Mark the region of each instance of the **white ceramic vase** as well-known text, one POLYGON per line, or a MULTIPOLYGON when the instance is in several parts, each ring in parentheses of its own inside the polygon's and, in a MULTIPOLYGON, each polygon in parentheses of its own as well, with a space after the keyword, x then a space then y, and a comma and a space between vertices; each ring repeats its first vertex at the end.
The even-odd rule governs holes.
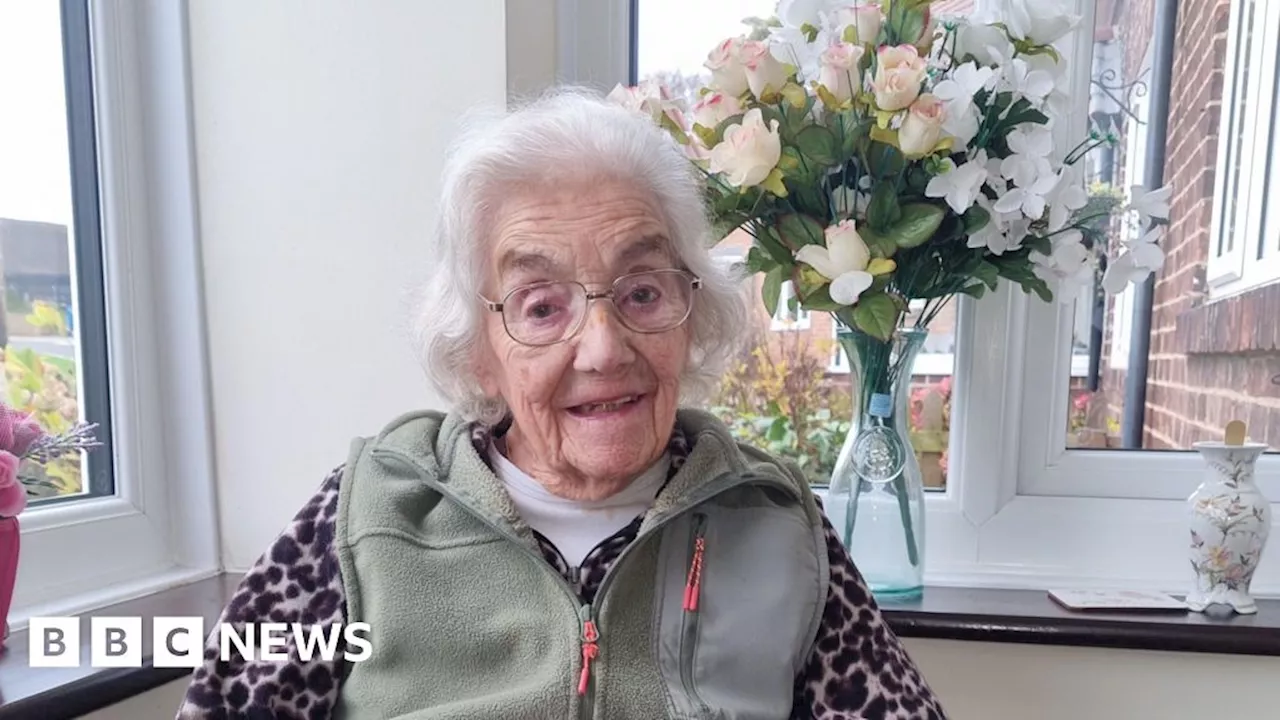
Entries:
POLYGON ((1190 559, 1196 575, 1196 587, 1186 598, 1186 606, 1198 612, 1213 604, 1228 604, 1241 614, 1257 613, 1257 605, 1249 593, 1249 587, 1265 546, 1271 526, 1271 507, 1254 482, 1254 469, 1258 458, 1269 446, 1257 443, 1230 446, 1218 441, 1193 444, 1207 465, 1204 481, 1190 498, 1190 559))

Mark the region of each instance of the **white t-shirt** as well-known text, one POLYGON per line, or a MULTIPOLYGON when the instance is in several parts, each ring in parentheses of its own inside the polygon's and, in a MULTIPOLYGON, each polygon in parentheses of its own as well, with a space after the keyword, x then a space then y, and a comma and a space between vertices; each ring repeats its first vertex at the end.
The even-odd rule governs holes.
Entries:
POLYGON ((553 543, 567 562, 574 566, 580 566, 587 556, 598 544, 626 526, 649 508, 668 474, 671 459, 665 455, 623 490, 608 498, 596 501, 575 501, 556 496, 506 458, 495 443, 491 443, 488 452, 490 462, 498 478, 504 484, 523 520, 553 543))

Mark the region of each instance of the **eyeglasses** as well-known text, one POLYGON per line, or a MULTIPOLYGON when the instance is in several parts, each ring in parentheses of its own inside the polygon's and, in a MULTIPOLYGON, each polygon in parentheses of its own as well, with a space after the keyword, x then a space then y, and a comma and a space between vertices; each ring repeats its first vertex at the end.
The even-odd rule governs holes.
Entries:
POLYGON ((692 312, 693 291, 702 287, 702 280, 682 269, 663 269, 629 274, 617 278, 608 291, 589 291, 583 284, 573 281, 536 283, 515 288, 506 294, 500 303, 480 297, 489 311, 501 313, 506 331, 519 344, 537 347, 553 345, 574 337, 584 327, 589 301, 607 298, 612 302, 623 325, 634 332, 646 334, 662 333, 683 325, 692 312))

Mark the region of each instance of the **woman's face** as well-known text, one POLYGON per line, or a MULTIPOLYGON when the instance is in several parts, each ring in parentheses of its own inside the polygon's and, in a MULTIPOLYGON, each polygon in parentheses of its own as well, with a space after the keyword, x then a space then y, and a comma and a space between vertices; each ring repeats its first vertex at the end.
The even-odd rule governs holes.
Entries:
MULTIPOLYGON (((504 398, 515 420, 507 437, 509 459, 556 494, 575 499, 599 499, 616 493, 663 454, 672 429, 679 398, 679 381, 688 359, 688 324, 655 335, 632 332, 619 321, 615 306, 605 298, 587 303, 585 323, 576 336, 554 345, 533 348, 515 341, 505 329, 501 313, 486 312, 486 344, 478 361, 484 392, 504 398)), ((485 296, 499 302, 512 290, 526 284, 553 281, 577 281, 593 291, 608 290, 619 275, 674 267, 667 229, 650 194, 622 180, 533 188, 511 193, 496 210, 485 296)))

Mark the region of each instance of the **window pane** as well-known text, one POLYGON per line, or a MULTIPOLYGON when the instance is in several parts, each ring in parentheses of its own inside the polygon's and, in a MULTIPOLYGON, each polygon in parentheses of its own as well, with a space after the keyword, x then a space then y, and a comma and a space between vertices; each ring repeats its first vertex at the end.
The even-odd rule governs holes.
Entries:
MULTIPOLYGON (((828 483, 851 419, 852 389, 848 363, 835 340, 835 324, 830 314, 791 311, 785 304, 790 290, 785 286, 777 312, 770 318, 761 299, 762 278, 754 277, 748 290, 755 315, 747 351, 725 378, 710 407, 731 425, 740 439, 796 461, 816 484, 828 483)), ((774 14, 776 0, 639 0, 637 19, 637 77, 640 82, 652 79, 661 82, 692 106, 699 83, 710 79, 703 65, 709 52, 726 38, 746 34, 750 29, 742 20, 753 17, 766 18, 774 14)), ((913 384, 911 419, 914 440, 928 489, 945 489, 950 420, 950 393, 955 341, 955 305, 950 305, 931 324, 931 334, 917 362, 913 384)), ((744 257, 753 239, 741 230, 724 239, 713 252, 719 257, 744 257)), ((965 12, 973 7, 972 0, 947 0, 946 12, 965 12)))
MULTIPOLYGON (((1164 145, 1164 183, 1173 187, 1171 223, 1161 245, 1167 256, 1148 304, 1136 285, 1109 299, 1100 292, 1077 303, 1067 430, 1069 447, 1185 450, 1198 440, 1220 439, 1224 425, 1235 418, 1248 422, 1250 438, 1280 448, 1280 329, 1275 315, 1280 305, 1280 266, 1257 259, 1274 231, 1267 217, 1276 169, 1266 161, 1279 139, 1274 135, 1279 61, 1274 40, 1280 30, 1280 10, 1275 3, 1247 0, 1220 2, 1179 0, 1169 108, 1160 107, 1149 92, 1154 62, 1155 22, 1153 3, 1100 3, 1094 34, 1090 119, 1099 131, 1115 133, 1116 147, 1093 155, 1088 169, 1093 203, 1125 201, 1133 185, 1145 185, 1151 141, 1164 145), (1167 119, 1167 137, 1155 137, 1154 119, 1167 119), (1142 312, 1150 307, 1150 331, 1142 334, 1142 312), (1143 403, 1134 390, 1146 390, 1143 403)), ((1112 243, 1136 241, 1145 229, 1118 223, 1107 229, 1112 243)))
POLYGON ((0 115, 0 260, 3 289, 0 293, 0 343, 4 350, 4 371, 0 399, 19 410, 32 413, 47 430, 59 433, 80 420, 101 423, 95 434, 106 446, 86 460, 70 454, 49 466, 47 483, 27 486, 37 502, 112 493, 110 427, 106 421, 105 352, 101 271, 92 122, 92 100, 89 84, 86 6, 72 2, 0 3, 0 94, 7 108, 0 115), (86 260, 86 246, 95 250, 86 260), (94 337, 92 348, 82 340, 94 337), (63 4, 68 12, 64 29, 63 4))

